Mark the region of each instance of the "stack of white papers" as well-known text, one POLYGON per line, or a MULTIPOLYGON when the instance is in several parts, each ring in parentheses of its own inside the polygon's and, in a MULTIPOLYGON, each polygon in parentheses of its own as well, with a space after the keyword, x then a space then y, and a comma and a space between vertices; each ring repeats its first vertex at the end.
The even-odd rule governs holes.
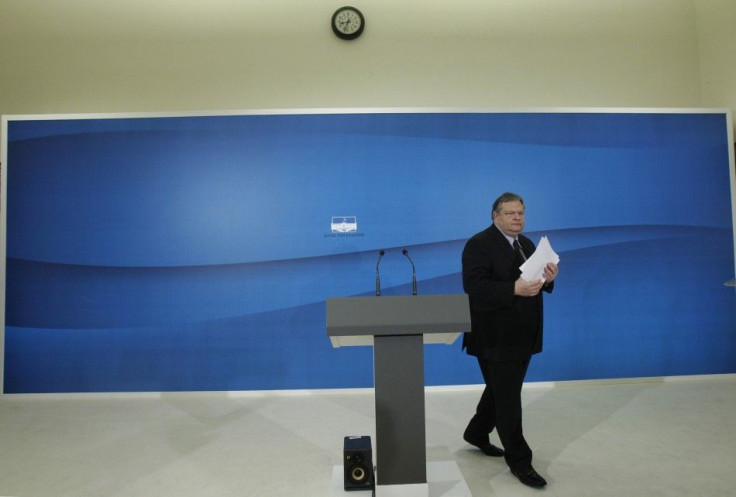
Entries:
POLYGON ((556 264, 560 261, 558 254, 554 252, 546 236, 543 236, 540 240, 534 253, 519 267, 522 272, 521 277, 527 281, 545 280, 544 275, 544 268, 549 262, 556 264))

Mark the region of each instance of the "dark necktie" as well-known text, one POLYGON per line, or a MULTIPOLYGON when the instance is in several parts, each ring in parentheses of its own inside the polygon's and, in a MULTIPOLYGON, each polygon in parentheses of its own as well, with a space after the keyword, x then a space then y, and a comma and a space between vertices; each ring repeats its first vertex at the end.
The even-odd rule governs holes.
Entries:
POLYGON ((518 239, 514 239, 513 246, 515 254, 515 258, 517 259, 519 265, 523 264, 526 260, 526 257, 518 241, 518 239))

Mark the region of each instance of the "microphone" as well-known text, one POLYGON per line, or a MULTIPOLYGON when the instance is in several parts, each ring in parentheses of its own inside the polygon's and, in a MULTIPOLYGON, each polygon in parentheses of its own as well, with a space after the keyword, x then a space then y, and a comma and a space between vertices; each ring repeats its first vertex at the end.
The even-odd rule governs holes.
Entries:
POLYGON ((379 265, 382 257, 383 257, 385 253, 384 249, 379 251, 379 256, 376 265, 376 296, 380 296, 381 295, 380 284, 380 280, 379 265))
POLYGON ((411 258, 408 253, 408 249, 403 249, 402 254, 407 257, 410 262, 412 266, 412 295, 417 295, 417 288, 416 273, 414 264, 411 258))

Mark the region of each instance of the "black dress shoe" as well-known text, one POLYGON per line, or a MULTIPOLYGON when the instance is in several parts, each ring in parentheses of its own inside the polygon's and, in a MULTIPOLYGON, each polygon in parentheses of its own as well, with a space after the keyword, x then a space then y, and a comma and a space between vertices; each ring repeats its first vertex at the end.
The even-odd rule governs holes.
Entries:
POLYGON ((530 467, 523 469, 511 469, 512 474, 513 474, 524 484, 531 487, 536 488, 540 488, 545 487, 547 483, 545 479, 541 476, 530 466, 530 467))
POLYGON ((487 441, 480 441, 472 439, 469 436, 465 435, 463 437, 465 441, 481 450, 485 454, 492 457, 500 457, 504 455, 504 450, 494 445, 487 441))

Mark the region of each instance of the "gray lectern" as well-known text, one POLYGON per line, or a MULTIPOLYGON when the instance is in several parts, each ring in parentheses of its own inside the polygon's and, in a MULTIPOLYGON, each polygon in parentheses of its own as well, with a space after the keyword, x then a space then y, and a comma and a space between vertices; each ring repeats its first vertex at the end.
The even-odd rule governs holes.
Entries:
MULTIPOLYGON (((334 347, 364 345, 374 345, 375 410, 376 414, 376 495, 381 496, 381 487, 397 486, 418 487, 419 491, 410 495, 428 495, 427 488, 424 395, 424 343, 453 343, 461 332, 471 331, 468 298, 465 294, 447 295, 330 298, 326 300, 326 315, 327 333, 334 347)), ((400 495, 394 492, 389 495, 400 495)))

